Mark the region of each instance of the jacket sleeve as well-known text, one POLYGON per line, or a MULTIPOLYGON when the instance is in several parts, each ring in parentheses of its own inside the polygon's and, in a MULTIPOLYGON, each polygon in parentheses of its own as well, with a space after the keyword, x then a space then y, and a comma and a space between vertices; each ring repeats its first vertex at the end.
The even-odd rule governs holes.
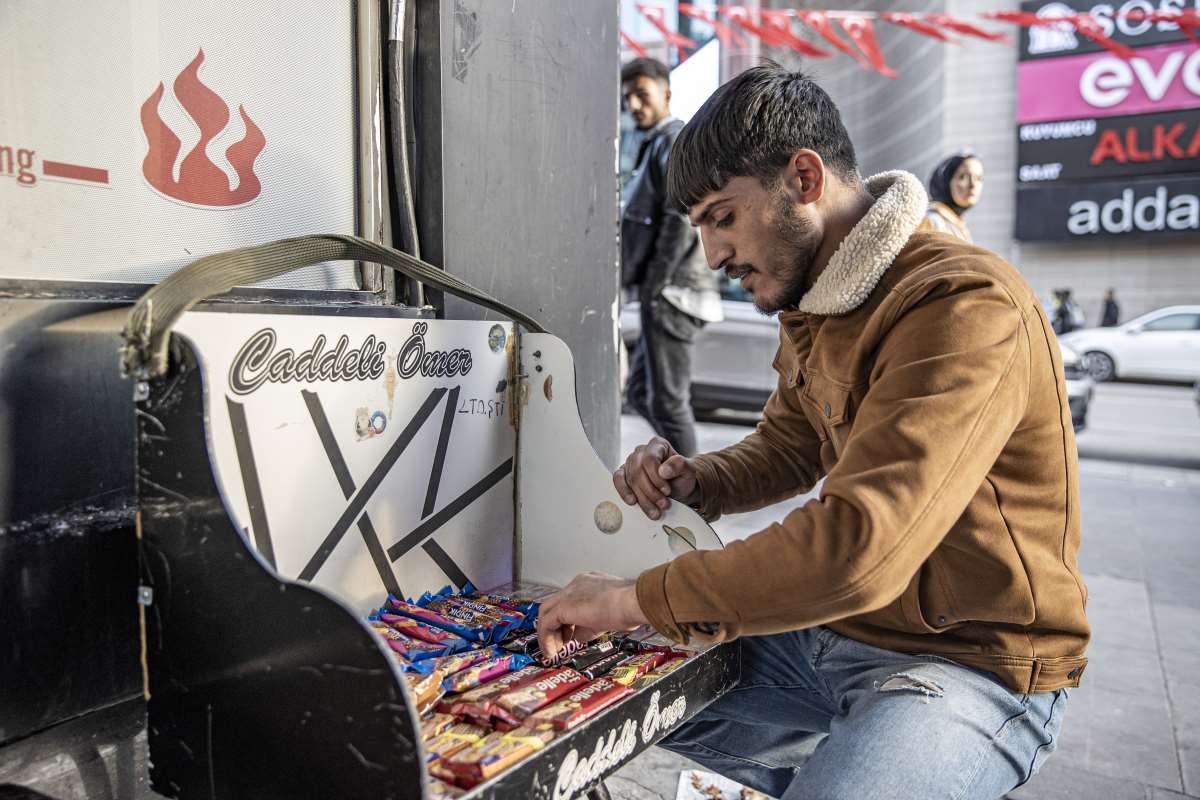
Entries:
POLYGON ((868 389, 837 464, 829 472, 820 497, 789 513, 782 521, 720 551, 694 551, 643 573, 636 584, 639 603, 652 624, 667 637, 687 641, 690 623, 719 639, 805 628, 882 608, 897 599, 967 506, 1023 415, 1028 399, 1029 343, 1020 311, 1006 290, 985 278, 972 276, 971 281, 914 287, 904 296, 893 290, 899 316, 879 348, 868 389))
POLYGON ((638 299, 644 303, 658 297, 663 289, 670 283, 675 270, 695 243, 697 235, 688 218, 668 196, 666 188, 666 177, 671 143, 674 137, 663 136, 654 146, 654 150, 646 156, 654 161, 646 167, 651 170, 655 195, 661 205, 661 216, 658 223, 653 249, 645 266, 638 299))
POLYGON ((795 392, 780 374, 777 386, 764 407, 762 418, 755 431, 740 442, 717 452, 700 455, 695 460, 702 499, 698 510, 707 521, 714 521, 723 513, 735 513, 754 510, 810 490, 824 474, 820 459, 820 440, 798 403, 795 392))

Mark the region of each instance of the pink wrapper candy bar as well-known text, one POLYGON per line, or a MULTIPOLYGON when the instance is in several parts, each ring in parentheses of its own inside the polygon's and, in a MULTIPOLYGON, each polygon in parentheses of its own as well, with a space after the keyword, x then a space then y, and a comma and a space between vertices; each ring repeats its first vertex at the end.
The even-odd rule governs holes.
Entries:
POLYGON ((463 692, 476 687, 514 670, 528 665, 531 661, 529 657, 516 654, 507 654, 493 657, 451 675, 444 679, 443 686, 448 692, 463 692))
POLYGON ((411 638, 416 638, 434 644, 450 645, 451 643, 458 644, 463 641, 461 637, 436 627, 422 623, 408 616, 398 614, 384 613, 380 615, 380 619, 396 630, 400 631, 411 638))
POLYGON ((518 670, 504 675, 486 684, 477 687, 459 695, 445 698, 438 706, 439 711, 459 717, 469 717, 480 720, 487 720, 491 713, 491 703, 502 694, 527 680, 544 672, 544 668, 536 665, 529 665, 518 670))
POLYGON ((523 719, 544 706, 582 686, 587 682, 587 678, 568 666, 545 671, 536 678, 520 685, 499 697, 493 702, 492 714, 511 725, 523 719))

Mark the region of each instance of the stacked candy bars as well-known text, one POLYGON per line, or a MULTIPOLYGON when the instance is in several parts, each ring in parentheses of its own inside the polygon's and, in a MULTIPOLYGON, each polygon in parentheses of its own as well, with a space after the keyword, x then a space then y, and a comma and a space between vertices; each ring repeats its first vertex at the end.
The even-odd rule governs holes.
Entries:
POLYGON ((685 662, 689 653, 648 641, 645 632, 631 636, 603 635, 586 644, 573 642, 555 654, 540 654, 533 624, 539 606, 509 594, 477 592, 469 585, 457 594, 448 588, 412 601, 390 596, 369 622, 395 656, 420 714, 432 798, 457 798, 464 790, 498 775, 546 746, 556 735, 585 721, 685 662))

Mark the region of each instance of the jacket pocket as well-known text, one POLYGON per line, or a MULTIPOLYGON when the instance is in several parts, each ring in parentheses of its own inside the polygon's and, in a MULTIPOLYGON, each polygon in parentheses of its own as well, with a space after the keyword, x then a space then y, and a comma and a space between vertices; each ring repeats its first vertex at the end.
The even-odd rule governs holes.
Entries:
POLYGON ((1036 607, 1026 567, 1001 509, 997 495, 990 481, 986 479, 943 541, 921 568, 919 575, 919 592, 905 606, 906 618, 919 629, 940 632, 950 627, 971 622, 997 623, 1024 626, 1032 624, 1036 618, 1036 607))
POLYGON ((822 442, 832 441, 836 453, 840 455, 849 433, 853 416, 853 390, 815 373, 810 375, 801 393, 814 427, 822 442))

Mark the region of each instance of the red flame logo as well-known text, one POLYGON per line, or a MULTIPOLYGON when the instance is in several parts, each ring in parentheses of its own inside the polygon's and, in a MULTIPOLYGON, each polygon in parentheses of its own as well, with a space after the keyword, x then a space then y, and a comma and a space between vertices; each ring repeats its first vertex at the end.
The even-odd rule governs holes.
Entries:
POLYGON ((253 170, 254 162, 265 146, 266 138, 241 105, 238 109, 245 124, 245 136, 226 150, 226 156, 238 176, 238 187, 232 190, 228 175, 208 158, 205 146, 224 130, 230 119, 229 106, 200 80, 197 73, 205 58, 202 48, 191 63, 180 72, 173 85, 174 94, 181 105, 196 123, 200 131, 200 139, 180 164, 178 181, 173 178, 173 171, 181 146, 181 141, 159 116, 158 109, 165 90, 162 81, 141 107, 141 123, 149 143, 149 150, 143 162, 143 174, 153 187, 167 196, 192 204, 226 207, 246 203, 260 195, 262 185, 253 170))

